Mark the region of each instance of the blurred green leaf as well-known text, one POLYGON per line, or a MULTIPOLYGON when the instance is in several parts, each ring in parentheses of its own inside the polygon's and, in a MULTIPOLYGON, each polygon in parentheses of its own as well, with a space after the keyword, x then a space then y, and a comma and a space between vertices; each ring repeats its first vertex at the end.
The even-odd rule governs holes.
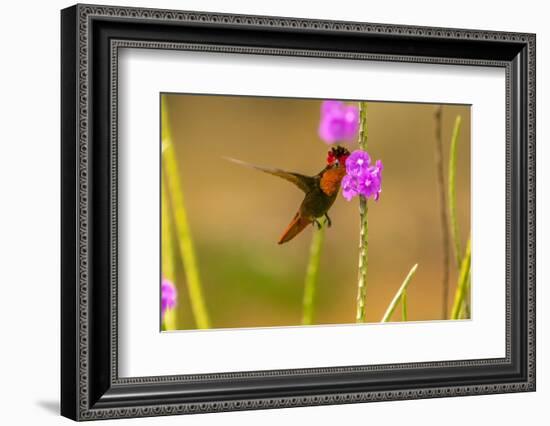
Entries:
POLYGON ((182 189, 180 183, 177 162, 172 142, 172 138, 166 95, 162 95, 161 109, 162 133, 162 163, 163 169, 166 179, 166 189, 173 211, 173 217, 178 238, 179 251, 184 268, 191 306, 198 329, 210 328, 210 323, 204 300, 195 251, 187 216, 182 189))

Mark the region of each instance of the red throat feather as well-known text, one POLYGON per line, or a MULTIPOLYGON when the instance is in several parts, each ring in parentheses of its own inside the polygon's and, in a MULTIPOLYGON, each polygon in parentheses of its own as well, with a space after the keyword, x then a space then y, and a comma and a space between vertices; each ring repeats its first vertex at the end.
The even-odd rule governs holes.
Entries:
POLYGON ((282 244, 291 240, 303 230, 307 226, 313 222, 311 220, 303 217, 297 212, 293 219, 283 233, 278 242, 278 244, 282 244))

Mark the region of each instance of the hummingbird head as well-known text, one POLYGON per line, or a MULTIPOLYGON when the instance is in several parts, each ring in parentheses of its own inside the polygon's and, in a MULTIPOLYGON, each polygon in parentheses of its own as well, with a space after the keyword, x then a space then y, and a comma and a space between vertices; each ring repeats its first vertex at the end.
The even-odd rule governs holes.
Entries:
POLYGON ((340 167, 341 165, 345 166, 345 160, 349 157, 350 153, 345 147, 339 146, 335 146, 337 147, 332 147, 327 156, 327 166, 333 166, 340 167))

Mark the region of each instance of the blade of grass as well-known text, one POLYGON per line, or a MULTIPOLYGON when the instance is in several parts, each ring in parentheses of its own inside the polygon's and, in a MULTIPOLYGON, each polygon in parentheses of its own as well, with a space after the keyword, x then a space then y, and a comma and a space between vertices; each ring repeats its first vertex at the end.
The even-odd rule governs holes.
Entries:
POLYGON ((398 303, 401 299, 403 294, 406 290, 409 284, 417 270, 418 264, 415 264, 410 270, 408 274, 398 290, 394 296, 385 313, 381 321, 382 322, 388 322, 392 315, 398 303))
MULTIPOLYGON (((365 322, 366 316, 366 291, 367 279, 368 257, 368 220, 367 215, 368 211, 367 200, 362 194, 359 198, 360 226, 359 251, 358 270, 358 284, 357 297, 356 322, 365 322)), ((360 149, 366 151, 368 135, 367 128, 367 106, 366 102, 359 102, 359 108, 360 126, 358 142, 360 149)))
POLYGON ((173 253, 173 233, 171 217, 168 196, 166 188, 166 182, 162 178, 161 187, 162 192, 161 197, 161 250, 162 272, 163 277, 173 282, 175 281, 175 269, 173 253))
POLYGON ((306 272, 303 303, 303 314, 302 323, 305 325, 309 325, 313 324, 315 298, 316 294, 320 263, 325 234, 326 223, 319 228, 314 230, 310 248, 310 254, 306 272))
POLYGON ((180 184, 178 168, 176 156, 172 142, 172 138, 171 129, 168 116, 168 109, 165 94, 161 99, 162 145, 162 163, 166 178, 167 190, 173 210, 173 214, 175 229, 178 236, 178 246, 185 273, 190 302, 197 328, 202 329, 210 328, 210 323, 203 295, 202 288, 193 241, 185 207, 183 192, 180 184))
MULTIPOLYGON (((161 251, 162 277, 171 281, 177 287, 176 283, 174 258, 173 235, 170 209, 168 201, 165 181, 161 179, 161 251)), ((168 309, 164 314, 161 325, 163 330, 173 330, 177 328, 177 318, 176 309, 168 309)))
POLYGON ((451 315, 452 320, 458 319, 460 311, 462 307, 466 291, 465 291, 470 271, 471 261, 471 238, 467 242, 466 251, 464 257, 461 263, 457 287, 457 289, 455 293, 455 297, 451 315))
POLYGON ((470 305, 470 301, 471 293, 470 295, 471 277, 471 271, 469 272, 465 287, 465 292, 463 301, 459 316, 459 319, 469 319, 471 315, 470 305))
POLYGON ((407 321, 407 291, 405 291, 407 290, 403 291, 401 298, 402 314, 402 321, 407 321))
POLYGON ((168 331, 175 330, 178 328, 176 327, 177 321, 176 317, 177 315, 175 307, 170 309, 167 309, 164 314, 164 318, 163 323, 164 327, 163 331, 168 331))
POLYGON ((443 154, 442 127, 442 106, 438 104, 434 116, 436 125, 435 134, 435 161, 437 178, 437 184, 439 195, 439 200, 442 243, 442 319, 448 318, 449 281, 449 261, 450 257, 449 234, 449 230, 445 184, 443 154))
POLYGON ((449 211, 451 232, 455 254, 455 257, 457 268, 459 268, 462 260, 460 241, 456 210, 456 173, 457 151, 458 140, 461 126, 461 117, 459 114, 455 120, 451 143, 449 159, 449 177, 448 181, 449 189, 448 187, 449 199, 449 211))

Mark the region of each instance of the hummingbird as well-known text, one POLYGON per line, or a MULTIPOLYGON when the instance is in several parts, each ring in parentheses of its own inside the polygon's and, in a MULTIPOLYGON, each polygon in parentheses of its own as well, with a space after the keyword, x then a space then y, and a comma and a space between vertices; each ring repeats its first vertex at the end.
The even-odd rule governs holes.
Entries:
POLYGON ((298 210, 278 241, 279 245, 291 240, 310 224, 315 225, 320 229, 321 225, 318 219, 324 216, 329 227, 332 223, 328 213, 336 198, 339 191, 341 182, 346 173, 345 162, 350 153, 347 149, 341 146, 337 146, 328 151, 325 167, 317 174, 313 176, 309 176, 276 168, 263 167, 227 157, 227 159, 238 164, 259 170, 265 173, 280 177, 292 183, 304 192, 305 196, 298 210))

